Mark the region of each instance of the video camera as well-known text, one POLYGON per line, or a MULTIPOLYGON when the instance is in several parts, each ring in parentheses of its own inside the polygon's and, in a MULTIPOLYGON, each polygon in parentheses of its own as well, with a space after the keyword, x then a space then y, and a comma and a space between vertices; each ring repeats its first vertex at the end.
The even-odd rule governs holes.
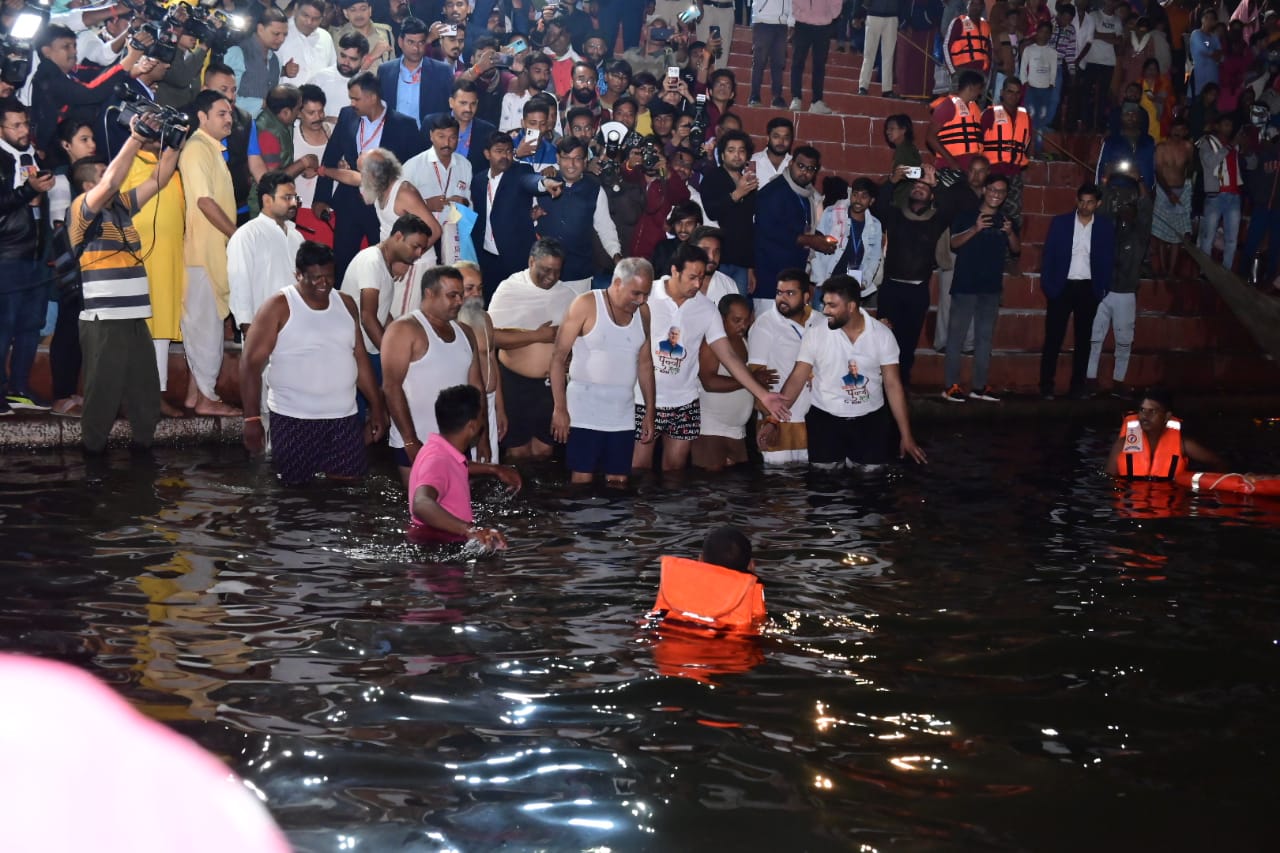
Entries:
POLYGON ((598 149, 603 151, 596 161, 599 168, 599 178, 602 184, 611 187, 616 191, 620 188, 622 162, 629 151, 641 144, 641 137, 620 122, 612 121, 604 124, 597 133, 595 140, 598 149))
POLYGON ((127 129, 135 130, 139 136, 152 141, 159 141, 163 149, 178 149, 184 144, 190 132, 191 120, 188 115, 168 106, 162 106, 144 97, 133 89, 121 83, 115 90, 122 102, 117 115, 117 122, 127 129), (134 128, 133 123, 134 116, 140 118, 154 115, 159 121, 160 126, 158 130, 140 120, 134 128))
POLYGON ((704 146, 709 125, 709 118, 706 106, 707 95, 700 94, 696 96, 696 101, 692 127, 689 136, 690 147, 694 150, 695 160, 706 156, 704 146))
POLYGON ((31 71, 34 40, 44 22, 44 16, 34 11, 26 10, 18 13, 11 26, 9 32, 0 36, 0 80, 13 86, 20 87, 25 83, 31 71))
POLYGON ((160 62, 171 63, 176 55, 178 38, 183 34, 191 35, 207 44, 214 53, 224 51, 249 28, 243 16, 228 14, 222 10, 203 5, 204 0, 177 3, 167 6, 158 0, 123 0, 142 23, 135 28, 135 32, 147 32, 153 37, 152 45, 143 45, 135 36, 130 45, 160 62))

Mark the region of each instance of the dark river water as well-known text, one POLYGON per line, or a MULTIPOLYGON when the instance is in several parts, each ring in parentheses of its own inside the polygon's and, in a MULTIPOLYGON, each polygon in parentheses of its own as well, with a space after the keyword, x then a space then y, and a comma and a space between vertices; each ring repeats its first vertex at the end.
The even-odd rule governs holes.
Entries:
MULTIPOLYGON (((139 708, 222 756, 265 794, 273 814, 299 851, 497 850, 1263 850, 1275 845, 1280 674, 1280 501, 1190 496, 1163 486, 1125 494, 1100 472, 1115 424, 934 424, 919 428, 933 464, 857 480, 749 471, 615 492, 570 490, 557 468, 526 471, 526 491, 508 503, 483 486, 481 516, 505 528, 513 546, 503 557, 480 560, 418 549, 402 539, 406 505, 389 465, 358 487, 284 491, 234 449, 161 450, 151 463, 118 452, 107 471, 88 470, 77 453, 0 456, 0 647, 71 661, 109 682, 139 708), (758 643, 715 647, 656 637, 638 621, 654 601, 660 554, 695 555, 706 528, 726 522, 749 529, 766 589, 771 625, 758 643), (706 664, 685 678, 674 661, 706 664)), ((1239 417, 1190 424, 1242 470, 1280 470, 1280 430, 1239 417)))

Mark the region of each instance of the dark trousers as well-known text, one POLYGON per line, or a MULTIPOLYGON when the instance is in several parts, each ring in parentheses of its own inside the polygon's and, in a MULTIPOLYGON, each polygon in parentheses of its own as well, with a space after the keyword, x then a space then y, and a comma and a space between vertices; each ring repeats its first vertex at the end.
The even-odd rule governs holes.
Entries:
MULTIPOLYGON (((48 296, 48 288, 44 285, 17 290, 0 292, 0 392, 25 393, 30 391, 29 380, 40 338, 40 331, 46 319, 48 296)), ((29 280, 33 274, 29 265, 21 264, 9 265, 0 265, 3 275, 24 276, 13 280, 20 281, 29 280)))
MULTIPOLYGON (((899 363, 903 387, 909 387, 916 348, 930 304, 928 283, 914 284, 886 278, 878 292, 878 317, 890 322, 900 350, 899 363)), ((1086 356, 1088 343, 1086 334, 1086 356)))
POLYGON ((832 24, 814 25, 796 22, 792 36, 793 56, 791 70, 791 92, 793 98, 801 98, 804 64, 812 49, 812 74, 811 78, 812 100, 822 100, 824 91, 825 69, 832 33, 832 24))
POLYGON ((1091 280, 1068 280, 1064 291, 1056 297, 1048 300, 1045 318, 1045 332, 1040 371, 1040 391, 1045 394, 1053 393, 1058 359, 1064 338, 1068 321, 1074 314, 1073 327, 1074 331, 1070 391, 1080 391, 1084 386, 1091 343, 1091 331, 1098 305, 1091 280))
POLYGON ((1265 235, 1267 244, 1266 267, 1258 283, 1269 283, 1275 278, 1277 270, 1280 266, 1280 209, 1274 210, 1265 209, 1260 205, 1255 205, 1251 212, 1243 253, 1242 276, 1249 279, 1252 268, 1252 263, 1265 235))
POLYGON ((1082 118, 1088 128, 1097 132, 1105 132, 1107 128, 1107 121, 1110 105, 1112 80, 1116 66, 1090 63, 1085 65, 1081 72, 1082 79, 1082 103, 1083 107, 1082 118))
POLYGON ((110 431, 122 403, 131 426, 133 443, 145 447, 152 445, 156 425, 160 415, 160 390, 155 349, 145 319, 79 321, 80 343, 84 354, 85 384, 83 411, 81 419, 82 441, 86 451, 99 452, 106 447, 110 431))
POLYGON ((624 50, 639 46, 643 20, 644 4, 631 2, 627 0, 608 0, 599 5, 599 21, 600 29, 605 36, 605 42, 609 49, 614 49, 619 26, 621 27, 624 46, 624 50))
POLYGON ((52 382, 52 396, 55 401, 72 396, 78 389, 82 356, 79 338, 78 315, 81 308, 81 297, 77 294, 60 299, 54 333, 49 345, 49 357, 52 382))
POLYGON ((783 90, 783 72, 785 61, 787 37, 787 26, 780 24, 756 24, 751 27, 753 48, 750 96, 751 100, 760 100, 764 74, 766 63, 770 70, 773 99, 781 99, 783 90))
MULTIPOLYGON (((370 205, 359 204, 349 206, 344 204, 341 210, 334 209, 334 217, 336 224, 334 231, 334 254, 336 279, 340 288, 344 281, 346 270, 355 255, 359 253, 365 240, 371 246, 379 243, 380 227, 376 214, 370 205)), ((359 292, 347 291, 358 303, 359 292)), ((247 322, 238 318, 238 322, 247 322)))

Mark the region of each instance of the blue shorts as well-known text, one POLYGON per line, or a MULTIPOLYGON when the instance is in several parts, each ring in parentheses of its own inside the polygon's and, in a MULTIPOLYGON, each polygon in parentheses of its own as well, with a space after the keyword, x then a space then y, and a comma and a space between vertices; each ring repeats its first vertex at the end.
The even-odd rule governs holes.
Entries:
POLYGON ((596 473, 602 471, 606 475, 625 476, 631 473, 635 438, 631 430, 607 432, 583 428, 571 427, 566 449, 566 460, 570 471, 574 473, 596 473))

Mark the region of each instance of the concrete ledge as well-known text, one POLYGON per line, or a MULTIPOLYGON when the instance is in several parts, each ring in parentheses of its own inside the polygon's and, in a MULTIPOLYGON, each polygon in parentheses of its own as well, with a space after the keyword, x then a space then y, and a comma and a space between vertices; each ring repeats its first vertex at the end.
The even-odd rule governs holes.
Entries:
MULTIPOLYGON (((18 415, 0 421, 0 452, 53 448, 79 448, 81 440, 80 420, 47 415, 18 415)), ((186 418, 161 418, 156 430, 155 446, 192 446, 204 444, 239 444, 242 436, 242 421, 238 418, 219 418, 195 416, 186 418)), ((130 443, 131 431, 127 420, 116 420, 108 443, 112 447, 125 447, 130 443)))

